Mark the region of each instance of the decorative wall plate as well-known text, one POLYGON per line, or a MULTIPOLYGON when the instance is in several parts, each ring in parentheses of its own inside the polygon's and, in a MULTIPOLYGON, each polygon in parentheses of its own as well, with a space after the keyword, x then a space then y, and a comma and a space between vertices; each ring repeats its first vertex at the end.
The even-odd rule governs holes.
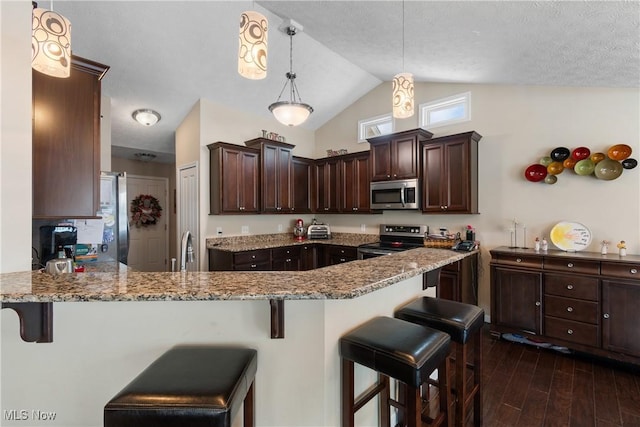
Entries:
POLYGON ((560 249, 569 252, 584 250, 591 243, 591 232, 587 227, 580 223, 563 221, 558 223, 551 229, 550 238, 553 244, 560 249))

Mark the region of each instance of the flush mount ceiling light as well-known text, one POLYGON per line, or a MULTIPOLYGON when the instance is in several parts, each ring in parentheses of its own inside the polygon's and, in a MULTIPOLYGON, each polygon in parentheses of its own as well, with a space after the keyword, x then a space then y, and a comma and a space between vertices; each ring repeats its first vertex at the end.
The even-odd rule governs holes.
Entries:
POLYGON ((313 112, 313 108, 309 105, 302 102, 295 84, 296 75, 293 71, 292 60, 292 43, 293 37, 298 31, 302 31, 302 27, 291 19, 279 28, 290 37, 290 71, 286 73, 286 82, 276 102, 272 104, 268 107, 278 121, 283 124, 289 126, 296 126, 302 124, 309 116, 313 112), (289 84, 289 101, 280 101, 282 95, 287 87, 289 84))
MULTIPOLYGON (((34 9, 32 15, 32 68, 40 72, 53 77, 62 78, 68 78, 70 74, 71 52, 71 25, 68 19, 52 10, 37 8, 37 4, 33 2, 34 9)), ((53 2, 51 2, 51 9, 53 9, 53 2)))
POLYGON ((152 153, 140 152, 134 154, 137 160, 144 162, 149 162, 155 159, 157 156, 152 153))
POLYGON ((243 77, 254 80, 265 79, 267 72, 267 35, 268 23, 266 18, 260 13, 253 11, 246 11, 241 14, 240 20, 239 37, 238 66, 238 73, 243 77))
POLYGON ((412 117, 414 113, 414 82, 412 74, 404 72, 405 66, 405 19, 404 0, 403 0, 402 5, 402 64, 403 72, 394 76, 392 84, 393 117, 401 119, 412 117))
POLYGON ((154 110, 148 109, 138 109, 132 113, 132 117, 139 123, 146 126, 152 126, 158 122, 161 118, 160 114, 154 110))

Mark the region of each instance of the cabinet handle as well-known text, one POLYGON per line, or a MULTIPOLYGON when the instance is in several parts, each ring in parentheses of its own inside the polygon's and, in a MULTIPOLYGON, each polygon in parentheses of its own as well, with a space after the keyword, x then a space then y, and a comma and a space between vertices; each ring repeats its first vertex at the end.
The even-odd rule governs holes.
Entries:
POLYGON ((244 209, 245 211, 245 207, 239 207, 239 210, 243 211, 244 209))
POLYGON ((387 175, 387 178, 390 178, 390 175, 387 175))
POLYGON ((572 329, 568 329, 567 332, 567 334, 572 335, 574 331, 572 329))
POLYGON ((344 262, 347 260, 344 258, 340 258, 340 262, 344 262))
POLYGON ((256 259, 256 256, 254 255, 252 255, 252 259, 256 259))
POLYGON ((606 314, 603 314, 603 318, 605 319, 609 319, 610 315, 608 313, 604 313, 606 314))
POLYGON ((292 261, 291 259, 286 259, 287 264, 288 263, 292 261))
POLYGON ((574 285, 570 284, 569 284, 565 287, 569 290, 573 290, 574 289, 574 285))
POLYGON ((397 174, 392 175, 395 177, 393 178, 397 178, 397 174))
POLYGON ((567 267, 569 268, 573 268, 574 266, 574 264, 570 262, 568 264, 567 262, 567 267))
POLYGON ((354 206, 353 211, 357 211, 358 209, 359 208, 355 207, 354 206))
POLYGON ((257 264, 251 264, 251 268, 256 268, 257 266, 257 264))
POLYGON ((517 258, 516 261, 517 263, 521 263, 522 261, 522 259, 521 258, 517 258))
POLYGON ((573 308, 569 306, 568 308, 567 306, 567 312, 573 312, 574 309, 573 308))
POLYGON ((330 209, 327 207, 325 207, 324 210, 327 211, 330 209))
POLYGON ((636 268, 632 268, 631 270, 630 268, 630 273, 633 274, 637 274, 638 270, 636 268))
POLYGON ((540 301, 536 301, 535 304, 537 307, 541 306, 541 302, 540 301))

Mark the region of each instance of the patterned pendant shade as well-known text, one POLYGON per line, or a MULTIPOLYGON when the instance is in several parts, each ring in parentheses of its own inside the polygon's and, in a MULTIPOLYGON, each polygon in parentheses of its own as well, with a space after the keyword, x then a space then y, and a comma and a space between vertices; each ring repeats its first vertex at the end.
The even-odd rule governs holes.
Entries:
POLYGON ((260 13, 253 11, 247 11, 242 13, 240 18, 239 37, 238 70, 239 74, 246 78, 255 80, 264 79, 267 73, 267 35, 268 23, 266 18, 260 13))
POLYGON ((413 75, 410 73, 401 73, 394 76, 393 83, 392 97, 393 99, 393 117, 402 119, 411 117, 414 113, 414 86, 413 75))
POLYGON ((71 51, 71 26, 70 21, 63 16, 55 12, 40 8, 33 9, 32 26, 32 68, 42 73, 55 77, 62 78, 66 78, 70 76, 71 51))

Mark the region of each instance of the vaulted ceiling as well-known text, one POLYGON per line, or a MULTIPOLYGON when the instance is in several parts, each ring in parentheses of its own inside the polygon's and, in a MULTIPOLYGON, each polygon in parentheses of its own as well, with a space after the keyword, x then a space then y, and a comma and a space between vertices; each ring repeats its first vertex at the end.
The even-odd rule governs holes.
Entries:
MULTIPOLYGON (((74 54, 110 65, 111 69, 103 82, 103 91, 112 101, 112 152, 127 155, 141 151, 157 153, 161 159, 170 159, 174 151, 175 130, 198 99, 202 98, 237 109, 268 117, 267 106, 276 100, 284 83, 289 64, 289 38, 277 28, 287 17, 298 21, 305 29, 293 39, 293 65, 302 99, 316 109, 304 126, 315 130, 370 90, 402 70, 404 41, 404 70, 413 73, 417 82, 457 82, 526 85, 640 87, 640 1, 408 1, 400 1, 56 1, 53 8, 72 22, 72 45, 74 54), (265 80, 251 81, 237 75, 237 35, 240 12, 254 8, 266 15, 269 21, 268 75, 265 80), (163 118, 155 127, 143 127, 132 120, 131 113, 139 108, 151 108, 160 112, 163 118)), ((39 7, 50 8, 49 2, 41 1, 39 7)))

